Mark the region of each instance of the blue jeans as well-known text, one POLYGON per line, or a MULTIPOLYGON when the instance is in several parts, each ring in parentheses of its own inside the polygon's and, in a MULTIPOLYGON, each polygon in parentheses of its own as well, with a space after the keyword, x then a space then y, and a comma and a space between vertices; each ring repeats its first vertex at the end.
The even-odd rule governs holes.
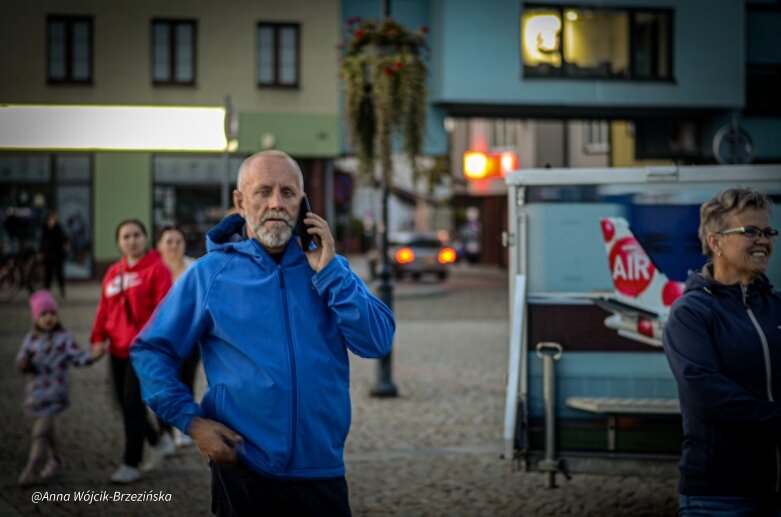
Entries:
POLYGON ((688 496, 680 494, 679 499, 679 517, 707 517, 711 516, 728 517, 781 517, 781 498, 761 498, 737 496, 688 496))

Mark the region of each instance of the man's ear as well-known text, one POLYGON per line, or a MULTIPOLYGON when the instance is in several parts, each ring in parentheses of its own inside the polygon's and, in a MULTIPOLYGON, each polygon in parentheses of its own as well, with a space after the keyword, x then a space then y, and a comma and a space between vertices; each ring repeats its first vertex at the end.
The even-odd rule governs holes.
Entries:
POLYGON ((241 191, 235 189, 233 192, 233 201, 236 208, 239 214, 244 217, 243 197, 241 191))

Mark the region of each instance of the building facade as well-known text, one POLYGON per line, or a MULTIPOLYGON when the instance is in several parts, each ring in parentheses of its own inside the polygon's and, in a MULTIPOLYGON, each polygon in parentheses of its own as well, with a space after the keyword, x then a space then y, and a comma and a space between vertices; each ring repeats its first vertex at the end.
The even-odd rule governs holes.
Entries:
POLYGON ((506 190, 502 176, 477 181, 464 179, 463 154, 471 150, 493 153, 515 151, 521 168, 564 167, 622 167, 660 164, 747 163, 775 163, 781 161, 781 114, 778 95, 781 72, 781 38, 776 28, 781 25, 781 2, 716 0, 712 2, 657 0, 609 0, 585 2, 494 0, 485 4, 462 0, 431 0, 431 101, 433 113, 445 123, 430 122, 446 131, 454 184, 454 208, 458 224, 467 223, 466 210, 478 210, 484 261, 504 264, 506 259, 500 244, 501 231, 506 230, 506 190))
MULTIPOLYGON (((333 212, 334 186, 333 160, 342 153, 336 43, 340 28, 340 5, 338 1, 268 0, 261 2, 233 0, 217 3, 194 3, 183 0, 112 2, 81 0, 69 2, 44 1, 31 4, 2 0, 0 24, 0 103, 7 105, 165 107, 232 107, 234 142, 224 150, 178 151, 161 148, 144 149, 68 148, 21 148, 6 144, 0 134, 0 203, 19 216, 3 222, 3 245, 7 251, 32 237, 14 222, 23 215, 40 219, 46 210, 56 208, 80 252, 72 251, 66 273, 71 278, 92 278, 119 255, 114 242, 114 226, 124 218, 135 217, 147 223, 150 231, 172 222, 181 225, 188 235, 188 252, 197 255, 203 252, 203 234, 226 213, 240 160, 266 147, 285 150, 301 163, 313 209, 327 215, 333 212)), ((86 130, 79 119, 52 119, 52 124, 67 125, 74 133, 86 130)))
MULTIPOLYGON (((248 155, 265 147, 286 150, 301 163, 313 208, 325 214, 339 236, 364 237, 379 223, 379 193, 356 174, 352 153, 343 122, 337 47, 350 17, 382 18, 380 0, 265 1, 230 0, 216 5, 179 0, 119 2, 45 0, 31 4, 0 0, 0 105, 171 107, 230 107, 239 128, 226 150, 114 149, 37 147, 33 149, 4 144, 3 132, 14 132, 0 124, 0 204, 6 208, 0 234, 4 252, 32 238, 45 210, 57 207, 74 243, 67 269, 70 278, 99 276, 101 268, 117 257, 113 231, 119 220, 135 216, 154 228, 176 221, 188 232, 188 251, 196 256, 203 251, 203 233, 225 214, 239 162, 248 155)), ((505 264, 500 236, 506 225, 506 191, 502 177, 471 182, 464 178, 463 157, 468 150, 515 153, 520 168, 629 166, 646 164, 781 161, 781 31, 780 0, 716 0, 706 4, 689 0, 606 0, 570 3, 550 0, 389 0, 390 14, 412 29, 428 27, 428 122, 424 140, 425 164, 450 171, 434 190, 412 182, 409 164, 399 156, 389 228, 393 230, 448 230, 461 245, 479 249, 480 261, 505 264)), ((86 129, 79 119, 51 121, 79 133, 86 129)))

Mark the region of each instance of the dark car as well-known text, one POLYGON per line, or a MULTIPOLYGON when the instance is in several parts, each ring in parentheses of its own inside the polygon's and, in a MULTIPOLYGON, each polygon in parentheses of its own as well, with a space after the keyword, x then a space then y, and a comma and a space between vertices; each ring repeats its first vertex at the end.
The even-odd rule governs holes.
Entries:
MULTIPOLYGON (((436 276, 440 281, 447 278, 450 266, 456 259, 456 253, 454 249, 444 244, 435 233, 404 232, 389 235, 388 255, 389 265, 394 276, 399 279, 409 275, 416 281, 426 274, 436 276)), ((369 257, 371 274, 373 278, 378 277, 381 269, 378 251, 369 257)))

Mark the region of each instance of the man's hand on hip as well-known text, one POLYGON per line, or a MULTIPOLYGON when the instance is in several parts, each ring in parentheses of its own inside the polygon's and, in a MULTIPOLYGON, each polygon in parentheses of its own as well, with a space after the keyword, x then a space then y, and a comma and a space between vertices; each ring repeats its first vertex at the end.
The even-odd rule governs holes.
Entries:
POLYGON ((239 435, 224 425, 213 420, 197 417, 195 417, 190 424, 188 432, 203 456, 209 460, 221 465, 235 465, 238 461, 236 450, 243 447, 243 438, 239 435))

